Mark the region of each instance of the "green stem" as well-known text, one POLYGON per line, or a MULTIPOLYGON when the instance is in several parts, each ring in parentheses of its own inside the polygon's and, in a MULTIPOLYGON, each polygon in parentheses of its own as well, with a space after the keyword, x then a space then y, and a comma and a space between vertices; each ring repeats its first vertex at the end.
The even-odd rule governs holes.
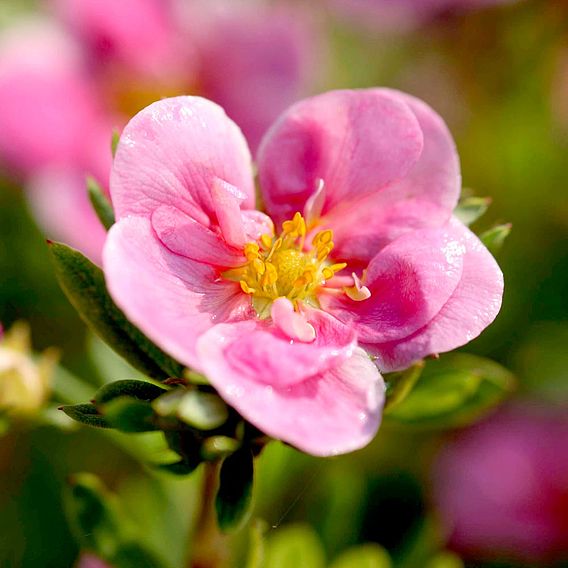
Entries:
POLYGON ((215 499, 218 483, 218 477, 220 462, 204 462, 203 467, 201 506, 195 531, 192 536, 193 540, 192 554, 189 568, 222 568, 228 565, 229 554, 227 537, 219 531, 215 510, 215 499))

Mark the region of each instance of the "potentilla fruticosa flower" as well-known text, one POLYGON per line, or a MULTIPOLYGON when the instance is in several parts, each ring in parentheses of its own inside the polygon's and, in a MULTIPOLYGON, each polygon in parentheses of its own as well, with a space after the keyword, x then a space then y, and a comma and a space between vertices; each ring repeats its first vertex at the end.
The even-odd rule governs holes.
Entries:
POLYGON ((451 215, 460 193, 460 167, 454 143, 442 119, 424 103, 408 95, 387 89, 333 91, 297 103, 282 115, 264 137, 257 156, 258 178, 263 213, 255 208, 255 185, 250 152, 239 129, 216 104, 199 97, 177 97, 156 102, 137 114, 124 129, 115 158, 110 186, 117 222, 109 232, 102 259, 110 293, 129 318, 157 344, 186 365, 204 374, 225 400, 260 430, 314 455, 333 455, 360 448, 369 442, 378 430, 384 398, 384 384, 380 372, 399 370, 428 355, 451 350, 472 340, 495 318, 501 303, 503 280, 498 265, 479 239, 451 215))

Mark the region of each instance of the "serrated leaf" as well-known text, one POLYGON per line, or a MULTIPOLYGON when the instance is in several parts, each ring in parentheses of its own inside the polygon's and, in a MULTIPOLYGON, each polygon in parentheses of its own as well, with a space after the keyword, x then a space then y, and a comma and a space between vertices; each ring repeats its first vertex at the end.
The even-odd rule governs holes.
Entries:
POLYGON ((115 222, 115 218, 114 211, 110 202, 98 182, 93 177, 87 176, 87 189, 90 202, 102 225, 108 230, 115 222))
POLYGON ((421 427, 448 428, 463 426, 475 421, 503 400, 513 390, 515 382, 511 373, 493 361, 468 354, 455 353, 444 356, 439 361, 429 361, 426 365, 420 380, 406 399, 389 413, 388 417, 402 423, 421 427))
POLYGON ((86 403, 87 404, 67 405, 59 407, 59 409, 72 419, 83 424, 95 427, 106 428, 110 428, 111 426, 99 412, 96 406, 92 404, 86 403))
POLYGON ((147 402, 138 400, 130 397, 120 397, 112 400, 103 406, 103 414, 108 424, 121 431, 130 433, 154 431, 159 429, 155 423, 154 416, 154 412, 151 405, 147 402))
POLYGON ((168 391, 163 387, 148 381, 129 379, 123 379, 106 384, 96 392, 94 399, 97 404, 105 404, 116 398, 123 396, 131 397, 140 400, 150 402, 168 391))
POLYGON ((148 376, 159 379, 182 375, 183 367, 157 347, 134 326, 130 323, 112 300, 106 289, 104 275, 100 269, 78 251, 60 243, 51 243, 50 248, 55 265, 56 273, 61 286, 70 301, 87 324, 110 346, 136 368, 148 376))
POLYGON ((468 226, 475 222, 478 219, 485 214, 491 202, 491 199, 486 197, 471 197, 462 199, 454 211, 454 215, 463 223, 468 226))
POLYGON ((246 447, 228 456, 222 463, 219 478, 219 487, 215 501, 215 506, 219 528, 224 532, 233 531, 241 527, 246 521, 251 512, 254 469, 254 462, 252 452, 246 447))
POLYGON ((510 222, 506 224, 498 225, 486 231, 479 236, 480 239, 487 248, 493 255, 499 252, 512 229, 512 225, 510 222))
POLYGON ((419 379, 421 375, 425 365, 424 361, 420 361, 404 371, 390 374, 384 377, 387 385, 385 409, 384 407, 384 412, 387 413, 401 403, 410 393, 419 379))
POLYGON ((344 552, 331 564, 330 568, 392 568, 392 563, 390 557, 386 551, 380 546, 376 544, 366 544, 354 547, 344 552))
POLYGON ((326 563, 323 547, 315 531, 310 526, 297 524, 280 528, 272 533, 267 543, 265 568, 280 568, 299 567, 324 568, 326 563))

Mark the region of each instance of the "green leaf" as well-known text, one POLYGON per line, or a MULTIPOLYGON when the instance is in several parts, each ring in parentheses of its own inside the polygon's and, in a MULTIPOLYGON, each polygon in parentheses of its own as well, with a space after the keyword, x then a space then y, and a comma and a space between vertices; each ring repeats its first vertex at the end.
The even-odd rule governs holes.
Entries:
POLYGON ((154 412, 151 405, 147 402, 138 400, 130 397, 120 397, 114 399, 103 407, 103 414, 108 424, 121 431, 130 433, 154 431, 158 429, 154 419, 154 412))
POLYGON ((366 544, 354 547, 342 553, 332 564, 329 568, 391 568, 392 564, 390 557, 386 551, 380 546, 376 544, 366 544))
POLYGON ((471 197, 462 199, 454 211, 454 215, 463 223, 468 226, 475 222, 478 219, 485 214, 491 202, 491 199, 486 197, 471 197))
POLYGON ((108 562, 115 568, 160 568, 164 565, 144 546, 134 540, 139 537, 138 528, 124 513, 115 495, 109 492, 95 475, 83 473, 71 477, 70 486, 66 496, 66 509, 70 524, 82 548, 93 552, 102 559, 108 562))
POLYGON ((493 255, 499 252, 512 229, 512 223, 507 223, 496 226, 486 231, 478 237, 493 255))
POLYGON ((424 361, 419 361, 408 369, 404 371, 389 374, 385 377, 387 388, 386 395, 385 414, 401 403, 411 392, 422 373, 425 365, 424 361))
POLYGON ((158 464, 154 464, 155 469, 176 475, 181 475, 179 476, 187 475, 191 473, 198 467, 199 463, 191 464, 183 460, 174 463, 158 464))
POLYGON ((229 456, 222 462, 219 479, 219 487, 215 501, 215 506, 219 527, 224 532, 236 530, 245 523, 251 511, 254 468, 254 462, 251 450, 244 448, 229 456))
POLYGON ((108 230, 115 222, 115 215, 111 204, 98 182, 93 177, 87 176, 87 188, 90 201, 102 225, 108 230))
POLYGON ((464 568, 464 564, 460 557, 453 553, 448 551, 445 551, 438 554, 429 560, 424 568, 464 568))
POLYGON ((131 397, 140 400, 150 402, 168 391, 163 387, 149 381, 129 379, 125 379, 112 382, 105 385, 96 392, 94 399, 97 404, 105 404, 116 398, 123 396, 131 397))
POLYGON ((96 406, 92 404, 86 403, 87 404, 67 405, 59 407, 67 416, 78 422, 91 426, 103 428, 107 428, 112 427, 99 412, 96 406))
POLYGON ((113 158, 115 157, 117 148, 120 140, 120 133, 118 129, 114 129, 112 134, 111 143, 111 150, 113 158))
POLYGON ((71 477, 70 486, 66 499, 67 511, 71 526, 83 548, 92 550, 105 559, 111 558, 117 552, 122 535, 122 529, 116 502, 113 496, 108 493, 98 478, 90 474, 82 473, 71 477))
POLYGON ((157 347, 134 326, 127 319, 114 303, 107 292, 103 272, 79 252, 60 243, 51 243, 50 247, 58 279, 68 298, 84 320, 104 341, 136 368, 148 376, 158 379, 181 376, 184 368, 157 347))
POLYGON ((266 549, 266 557, 265 568, 283 568, 298 567, 325 568, 325 554, 321 543, 316 533, 310 526, 297 524, 280 528, 273 532, 269 538, 266 549))
POLYGON ((472 355, 457 353, 447 355, 436 361, 429 361, 426 365, 419 381, 406 399, 388 413, 388 417, 402 423, 421 427, 448 428, 463 426, 475 421, 503 400, 514 389, 515 381, 511 373, 493 361, 472 355))

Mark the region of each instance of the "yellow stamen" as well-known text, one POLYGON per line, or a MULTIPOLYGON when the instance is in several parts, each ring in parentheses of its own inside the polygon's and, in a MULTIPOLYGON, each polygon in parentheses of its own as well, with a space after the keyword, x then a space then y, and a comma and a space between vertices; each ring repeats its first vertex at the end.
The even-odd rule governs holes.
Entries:
MULTIPOLYGON (((306 222, 300 213, 296 213, 293 218, 283 223, 281 235, 276 238, 264 233, 260 238, 259 243, 253 242, 245 244, 243 252, 247 262, 243 266, 231 269, 222 274, 226 278, 238 281, 244 293, 253 296, 253 306, 264 305, 262 317, 269 315, 271 302, 280 297, 287 297, 296 305, 305 301, 317 304, 317 294, 334 275, 346 267, 346 263, 329 263, 328 257, 334 247, 332 231, 328 229, 317 232, 311 240, 312 250, 304 250, 307 231, 306 222)), ((350 296, 362 296, 359 290, 343 290, 350 296)))

